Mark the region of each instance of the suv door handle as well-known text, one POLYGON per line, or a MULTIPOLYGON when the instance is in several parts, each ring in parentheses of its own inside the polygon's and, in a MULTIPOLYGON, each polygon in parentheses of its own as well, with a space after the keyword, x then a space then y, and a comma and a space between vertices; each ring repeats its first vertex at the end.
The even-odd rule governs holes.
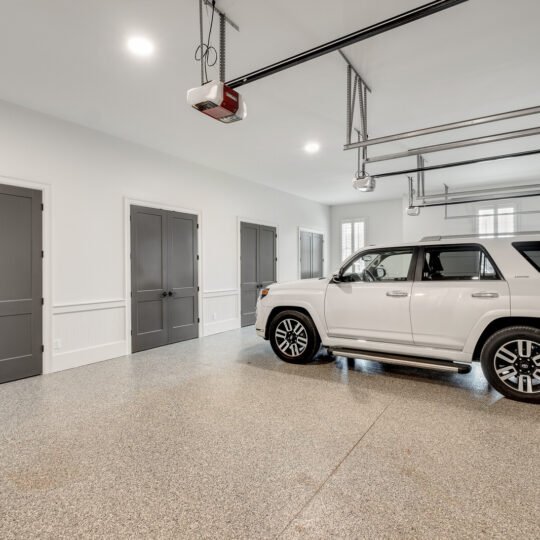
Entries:
POLYGON ((479 292, 473 293, 470 295, 474 298, 498 298, 499 294, 496 292, 487 292, 483 291, 485 292, 479 292))
POLYGON ((386 296, 391 297, 407 297, 408 295, 409 294, 405 291, 388 291, 386 294, 386 296))

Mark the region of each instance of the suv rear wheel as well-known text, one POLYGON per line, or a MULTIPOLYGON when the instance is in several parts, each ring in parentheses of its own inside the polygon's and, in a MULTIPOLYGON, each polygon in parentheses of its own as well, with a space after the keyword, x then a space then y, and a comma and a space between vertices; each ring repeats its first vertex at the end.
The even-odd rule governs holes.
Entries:
POLYGON ((484 375, 490 384, 499 392, 509 398, 530 403, 540 403, 540 329, 524 326, 513 326, 501 330, 492 335, 485 343, 481 353, 481 364, 484 375))
POLYGON ((273 350, 278 357, 287 362, 304 364, 310 362, 315 356, 320 348, 320 338, 316 329, 311 319, 303 313, 293 310, 287 310, 276 315, 270 324, 269 337, 273 350))

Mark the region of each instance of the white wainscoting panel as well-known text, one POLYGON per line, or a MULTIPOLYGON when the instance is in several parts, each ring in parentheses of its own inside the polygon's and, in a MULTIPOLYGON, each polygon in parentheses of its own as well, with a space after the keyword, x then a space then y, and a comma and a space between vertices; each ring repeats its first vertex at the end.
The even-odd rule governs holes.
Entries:
POLYGON ((110 300, 65 304, 58 304, 53 307, 53 350, 51 371, 55 372, 109 359, 124 355, 126 351, 125 320, 126 301, 122 299, 118 300, 110 300))
POLYGON ((204 321, 203 335, 206 336, 240 328, 240 308, 239 304, 240 298, 240 294, 238 289, 224 289, 222 290, 205 291, 203 294, 203 323, 204 321))

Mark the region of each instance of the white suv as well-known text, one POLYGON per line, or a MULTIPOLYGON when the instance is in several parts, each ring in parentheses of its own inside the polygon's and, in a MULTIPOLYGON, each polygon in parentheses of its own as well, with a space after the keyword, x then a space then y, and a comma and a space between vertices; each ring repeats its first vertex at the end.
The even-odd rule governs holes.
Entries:
POLYGON ((276 354, 286 362, 309 363, 323 345, 332 354, 350 358, 359 358, 445 371, 469 372, 471 361, 480 360, 485 377, 496 390, 510 398, 540 404, 540 234, 501 238, 431 238, 415 244, 366 248, 348 258, 338 272, 329 278, 274 284, 263 290, 257 304, 256 330, 259 336, 269 339, 276 354))

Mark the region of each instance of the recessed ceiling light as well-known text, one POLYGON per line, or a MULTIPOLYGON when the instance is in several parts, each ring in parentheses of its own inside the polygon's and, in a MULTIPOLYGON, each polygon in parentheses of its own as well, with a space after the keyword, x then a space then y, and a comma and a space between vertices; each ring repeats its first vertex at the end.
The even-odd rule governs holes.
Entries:
POLYGON ((127 41, 127 48, 130 52, 136 56, 145 58, 151 56, 154 52, 155 48, 153 42, 147 38, 142 36, 132 36, 127 41))
POLYGON ((305 152, 312 154, 317 153, 320 149, 320 144, 317 142, 309 142, 305 144, 304 148, 305 152))

